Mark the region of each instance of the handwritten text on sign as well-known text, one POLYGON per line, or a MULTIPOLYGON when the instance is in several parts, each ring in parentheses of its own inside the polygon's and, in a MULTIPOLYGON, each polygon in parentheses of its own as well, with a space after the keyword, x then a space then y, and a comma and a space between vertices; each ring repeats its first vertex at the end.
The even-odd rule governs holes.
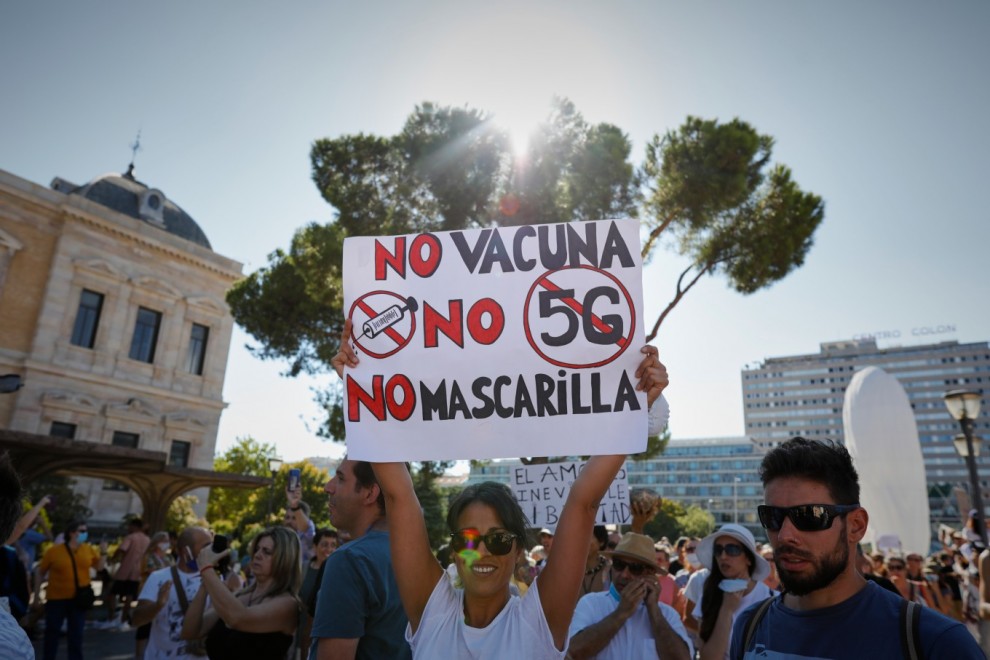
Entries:
POLYGON ((345 373, 345 418, 349 456, 363 460, 424 460, 518 456, 635 453, 645 446, 645 395, 635 391, 635 373, 644 341, 642 327, 642 284, 638 224, 631 219, 433 233, 403 236, 347 238, 344 247, 344 300, 360 364, 345 373))
MULTIPOLYGON (((536 465, 522 465, 512 468, 510 486, 516 499, 534 527, 555 528, 571 485, 584 466, 584 462, 565 462, 536 465)), ((595 521, 595 525, 614 524, 628 524, 631 519, 626 471, 624 466, 619 471, 600 505, 595 521)))

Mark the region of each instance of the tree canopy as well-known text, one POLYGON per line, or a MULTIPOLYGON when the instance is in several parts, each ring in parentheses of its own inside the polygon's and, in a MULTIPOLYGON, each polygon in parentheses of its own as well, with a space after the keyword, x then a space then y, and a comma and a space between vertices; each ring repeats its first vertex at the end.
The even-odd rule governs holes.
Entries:
MULTIPOLYGON (((361 134, 319 139, 311 146, 312 179, 335 213, 332 222, 307 224, 295 233, 287 250, 275 249, 266 264, 236 284, 226 296, 236 321, 258 342, 249 348, 261 358, 287 360, 289 375, 324 372, 337 351, 343 316, 341 269, 343 241, 347 236, 404 234, 431 231, 638 216, 646 232, 641 254, 648 260, 662 244, 678 250, 690 263, 677 280, 670 303, 658 314, 647 339, 653 340, 666 316, 704 275, 723 274, 737 291, 746 295, 771 285, 802 264, 825 210, 821 198, 800 189, 786 166, 772 163, 773 140, 739 119, 724 123, 690 117, 676 130, 652 137, 641 165, 633 164, 631 139, 618 127, 607 123, 589 124, 567 99, 555 99, 547 118, 533 133, 526 154, 514 155, 506 132, 484 111, 423 103, 415 108, 398 134, 389 137, 361 134)), ((328 413, 321 434, 338 440, 344 436, 339 383, 316 395, 328 413)))

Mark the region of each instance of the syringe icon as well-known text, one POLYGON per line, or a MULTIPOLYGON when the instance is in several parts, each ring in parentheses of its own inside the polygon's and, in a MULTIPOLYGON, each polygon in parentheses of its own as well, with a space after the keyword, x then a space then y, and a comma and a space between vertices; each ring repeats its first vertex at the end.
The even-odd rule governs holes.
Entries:
POLYGON ((418 302, 411 296, 405 299, 405 305, 393 305, 388 308, 374 317, 365 321, 362 325, 362 334, 355 339, 366 337, 373 338, 388 328, 399 322, 404 316, 405 311, 409 311, 415 313, 418 309, 418 302))

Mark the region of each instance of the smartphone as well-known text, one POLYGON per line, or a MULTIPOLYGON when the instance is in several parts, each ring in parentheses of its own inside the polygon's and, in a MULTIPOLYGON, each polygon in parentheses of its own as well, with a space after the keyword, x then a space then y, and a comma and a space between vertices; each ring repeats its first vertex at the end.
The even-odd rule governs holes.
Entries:
MULTIPOLYGON (((212 545, 212 551, 215 553, 220 553, 228 549, 229 542, 226 536, 221 534, 215 534, 212 545)), ((228 555, 220 559, 215 568, 220 575, 225 575, 229 569, 230 561, 230 556, 228 555)))
POLYGON ((300 487, 301 483, 301 473, 300 469, 296 468, 292 468, 289 472, 288 481, 288 489, 291 491, 295 491, 300 487))

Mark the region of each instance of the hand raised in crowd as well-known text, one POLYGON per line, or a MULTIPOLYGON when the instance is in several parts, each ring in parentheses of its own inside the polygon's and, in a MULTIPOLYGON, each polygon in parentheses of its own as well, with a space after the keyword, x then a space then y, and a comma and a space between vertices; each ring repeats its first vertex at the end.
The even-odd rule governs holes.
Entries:
POLYGON ((206 544, 199 553, 196 560, 198 566, 201 572, 208 567, 215 567, 219 561, 230 554, 230 548, 226 549, 219 553, 214 552, 211 544, 206 544))
POLYGON ((726 616, 731 616, 739 609, 746 591, 746 589, 740 589, 742 590, 731 592, 724 592, 719 616, 722 616, 723 612, 726 616))
POLYGON ((645 355, 634 375, 639 379, 636 387, 637 391, 643 391, 647 392, 648 407, 652 407, 653 404, 663 391, 670 384, 666 368, 660 360, 658 348, 648 345, 643 347, 640 352, 645 355))
POLYGON ((346 319, 340 340, 340 347, 337 354, 332 358, 331 363, 339 377, 343 378, 343 370, 345 366, 350 367, 355 367, 358 363, 358 358, 351 343, 352 329, 352 323, 350 319, 346 319))
POLYGON ((171 579, 160 584, 156 599, 156 604, 159 609, 165 607, 168 601, 172 584, 171 579))
POLYGON ((646 592, 644 598, 645 604, 652 620, 655 619, 655 615, 660 615, 659 602, 660 590, 659 579, 655 573, 650 575, 644 575, 642 579, 646 592))
POLYGON ((302 489, 300 484, 296 489, 291 489, 287 486, 285 491, 289 507, 294 509, 299 507, 302 499, 302 489))

